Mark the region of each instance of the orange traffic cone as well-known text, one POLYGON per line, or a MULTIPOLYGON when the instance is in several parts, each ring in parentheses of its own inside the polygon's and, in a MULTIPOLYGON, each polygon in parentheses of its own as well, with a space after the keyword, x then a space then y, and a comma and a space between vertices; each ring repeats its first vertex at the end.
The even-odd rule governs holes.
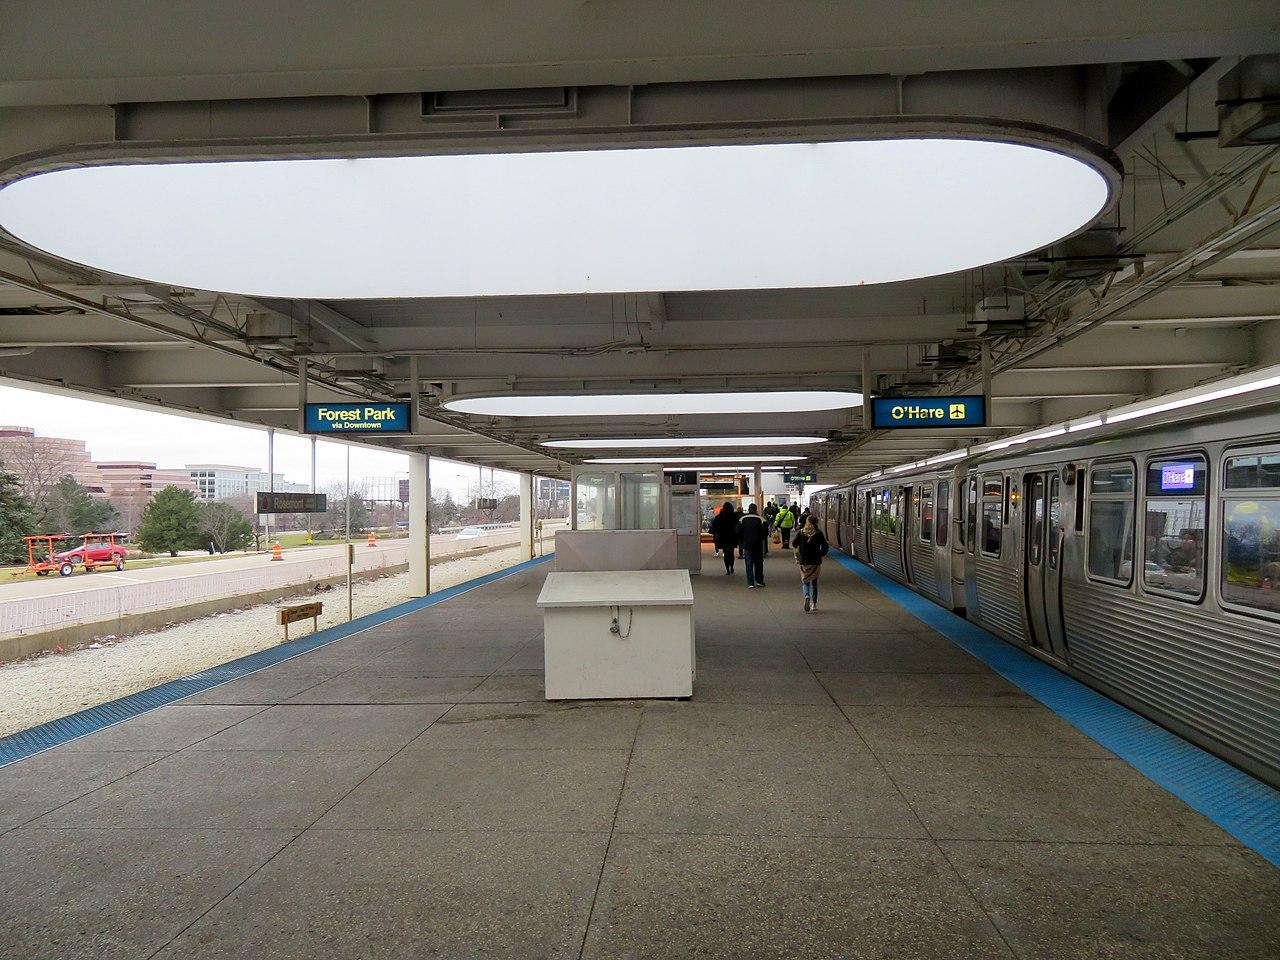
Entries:
POLYGON ((274 561, 283 561, 283 553, 281 545, 278 543, 273 544, 271 552, 272 553, 271 560, 274 561))
POLYGON ((374 532, 370 531, 368 535, 367 546, 370 547, 376 547, 376 536, 374 532))

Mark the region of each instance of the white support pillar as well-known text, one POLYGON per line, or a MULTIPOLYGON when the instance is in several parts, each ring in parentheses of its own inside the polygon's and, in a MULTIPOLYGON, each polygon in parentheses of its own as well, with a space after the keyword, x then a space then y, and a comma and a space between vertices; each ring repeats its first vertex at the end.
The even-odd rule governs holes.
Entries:
POLYGON ((408 503, 409 523, 409 594, 411 598, 426 597, 430 592, 430 507, 431 503, 430 456, 416 453, 409 453, 409 499, 408 503))
POLYGON ((754 501, 757 507, 757 511, 763 514, 765 502, 763 496, 763 474, 761 465, 757 463, 754 468, 753 487, 754 501))
POLYGON ((534 555, 535 540, 534 535, 534 479, 532 473, 521 473, 519 486, 520 502, 521 560, 531 559, 534 555))

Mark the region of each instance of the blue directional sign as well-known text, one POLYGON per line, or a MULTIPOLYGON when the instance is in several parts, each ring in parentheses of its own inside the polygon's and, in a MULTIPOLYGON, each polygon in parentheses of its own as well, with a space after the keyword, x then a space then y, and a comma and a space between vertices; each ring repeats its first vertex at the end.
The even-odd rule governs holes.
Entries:
POLYGON ((876 397, 872 399, 873 425, 875 429, 925 428, 941 429, 980 426, 986 426, 986 415, 984 397, 979 395, 944 397, 876 397))
POLYGON ((410 404, 403 402, 373 403, 306 403, 305 429, 307 433, 333 434, 338 433, 365 433, 388 434, 410 432, 410 404))

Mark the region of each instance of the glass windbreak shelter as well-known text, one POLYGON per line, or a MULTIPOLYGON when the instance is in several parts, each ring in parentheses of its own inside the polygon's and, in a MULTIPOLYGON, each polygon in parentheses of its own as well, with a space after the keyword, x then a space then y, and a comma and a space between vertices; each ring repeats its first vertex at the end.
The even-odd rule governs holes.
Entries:
POLYGON ((642 464, 616 468, 593 466, 575 468, 572 476, 574 509, 571 528, 575 530, 629 530, 662 529, 666 521, 663 484, 663 468, 661 464, 642 464))

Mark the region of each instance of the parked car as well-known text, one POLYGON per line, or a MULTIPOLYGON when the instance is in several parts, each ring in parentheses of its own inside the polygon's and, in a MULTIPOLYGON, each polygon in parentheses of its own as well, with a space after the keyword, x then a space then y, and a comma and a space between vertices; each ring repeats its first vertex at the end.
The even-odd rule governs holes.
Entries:
POLYGON ((76 565, 83 565, 88 572, 100 566, 112 566, 118 571, 124 570, 126 550, 119 534, 95 534, 91 533, 84 536, 81 544, 75 548, 55 554, 54 559, 58 563, 60 576, 70 576, 76 565))

